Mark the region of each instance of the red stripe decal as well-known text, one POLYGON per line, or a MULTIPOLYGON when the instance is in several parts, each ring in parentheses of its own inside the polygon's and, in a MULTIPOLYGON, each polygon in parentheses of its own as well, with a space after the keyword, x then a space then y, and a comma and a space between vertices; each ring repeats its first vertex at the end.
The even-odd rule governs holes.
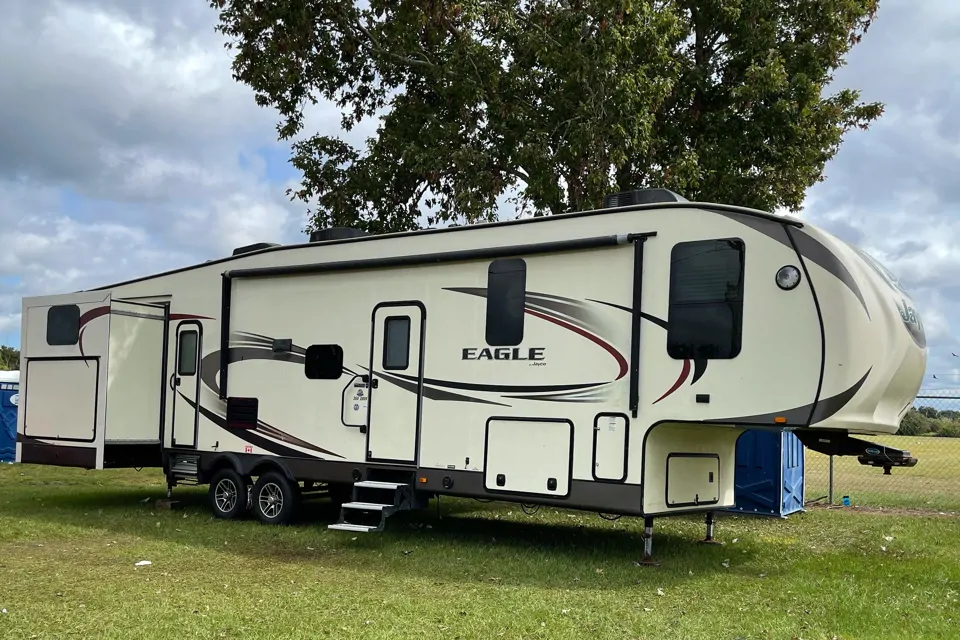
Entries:
POLYGON ((89 322, 99 317, 109 314, 110 310, 110 305, 105 306, 95 307, 82 314, 79 320, 79 326, 82 328, 89 322))
POLYGON ((690 372, 690 359, 684 359, 682 369, 678 378, 670 389, 653 403, 654 405, 677 390, 681 386, 688 376, 690 372))
POLYGON ((592 334, 580 328, 544 314, 530 309, 525 309, 525 312, 534 316, 548 321, 578 334, 588 339, 601 347, 613 356, 616 360, 620 368, 616 381, 622 378, 628 373, 628 364, 626 359, 611 345, 592 334))

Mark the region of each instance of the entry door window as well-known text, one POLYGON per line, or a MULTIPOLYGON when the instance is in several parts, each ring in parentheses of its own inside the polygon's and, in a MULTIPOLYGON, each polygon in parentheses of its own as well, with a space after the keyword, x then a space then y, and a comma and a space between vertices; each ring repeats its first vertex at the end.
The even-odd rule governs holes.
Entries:
POLYGON ((195 376, 197 371, 198 341, 199 336, 198 332, 194 330, 181 332, 179 337, 178 354, 177 375, 182 376, 195 376))
POLYGON ((384 328, 383 369, 388 370, 404 370, 408 368, 409 364, 410 335, 411 319, 407 316, 394 316, 386 318, 384 328))

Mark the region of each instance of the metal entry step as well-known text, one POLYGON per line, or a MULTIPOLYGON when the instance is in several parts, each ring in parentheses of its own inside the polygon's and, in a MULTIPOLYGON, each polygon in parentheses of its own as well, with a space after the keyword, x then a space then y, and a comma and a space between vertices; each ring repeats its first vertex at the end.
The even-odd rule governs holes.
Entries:
POLYGON ((354 483, 351 501, 341 505, 340 516, 337 523, 329 525, 328 529, 366 533, 383 531, 387 518, 398 511, 409 510, 418 506, 411 483, 371 480, 362 480, 354 483))

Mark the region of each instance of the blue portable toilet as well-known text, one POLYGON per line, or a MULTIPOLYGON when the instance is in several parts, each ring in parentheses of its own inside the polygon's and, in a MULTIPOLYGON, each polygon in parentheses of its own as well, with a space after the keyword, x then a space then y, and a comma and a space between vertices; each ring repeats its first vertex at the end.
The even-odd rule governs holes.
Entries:
POLYGON ((19 402, 19 371, 0 371, 0 462, 6 462, 10 463, 15 462, 17 422, 17 410, 19 402))
POLYGON ((792 432, 782 432, 756 429, 744 432, 737 441, 735 479, 735 507, 727 510, 732 512, 780 517, 803 510, 804 498, 804 446, 792 432))

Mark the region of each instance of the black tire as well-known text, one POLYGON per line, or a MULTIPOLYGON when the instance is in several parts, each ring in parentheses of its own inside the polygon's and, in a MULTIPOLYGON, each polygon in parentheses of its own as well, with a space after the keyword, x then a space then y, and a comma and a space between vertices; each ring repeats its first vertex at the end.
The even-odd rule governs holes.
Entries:
POLYGON ((209 503, 214 516, 223 519, 236 519, 242 516, 247 509, 248 497, 247 483, 233 468, 225 468, 216 472, 210 483, 208 494, 209 503))
POLYGON ((251 506, 254 513, 261 522, 267 524, 285 524, 291 521, 300 498, 299 487, 289 481, 285 475, 276 471, 271 471, 261 474, 254 485, 251 497, 251 506))

